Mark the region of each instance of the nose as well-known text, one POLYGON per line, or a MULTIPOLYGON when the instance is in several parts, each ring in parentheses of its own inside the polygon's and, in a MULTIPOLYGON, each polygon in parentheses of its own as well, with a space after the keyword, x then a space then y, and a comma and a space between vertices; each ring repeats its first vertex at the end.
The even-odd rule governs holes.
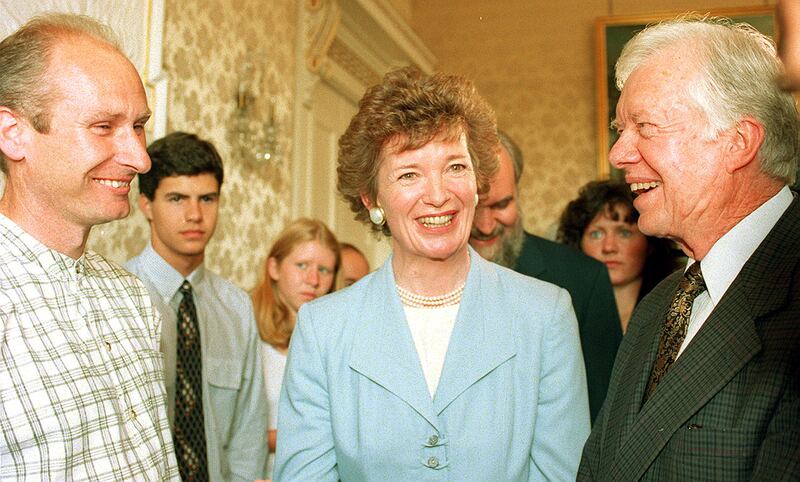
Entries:
POLYGON ((617 140, 613 145, 608 156, 609 161, 616 169, 624 169, 626 165, 638 162, 641 158, 640 154, 636 145, 635 137, 636 137, 634 130, 629 129, 622 132, 617 140))
POLYGON ((613 253, 617 252, 618 248, 616 237, 613 235, 606 235, 602 241, 602 251, 605 253, 613 253))
POLYGON ((307 284, 316 288, 319 284, 319 273, 317 267, 311 267, 306 273, 305 280, 307 284))
POLYGON ((425 196, 423 200, 427 203, 434 206, 442 206, 447 200, 447 190, 441 175, 435 174, 429 178, 426 188, 425 196))
POLYGON ((202 219, 202 210, 200 204, 198 200, 189 200, 186 204, 184 215, 184 219, 187 221, 196 222, 200 222, 202 219))
POLYGON ((495 231, 497 223, 492 214, 491 208, 479 205, 476 209, 473 223, 475 228, 483 234, 487 235, 495 231))
POLYGON ((121 164, 128 167, 137 173, 145 173, 151 169, 151 160, 146 150, 146 143, 144 131, 140 131, 132 127, 129 128, 121 129, 118 134, 117 152, 117 156, 121 164))

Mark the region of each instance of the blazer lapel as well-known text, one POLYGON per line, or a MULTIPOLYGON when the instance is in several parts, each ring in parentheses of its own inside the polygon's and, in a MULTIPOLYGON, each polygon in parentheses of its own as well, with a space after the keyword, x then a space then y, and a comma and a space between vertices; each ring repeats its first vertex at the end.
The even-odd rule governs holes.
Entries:
POLYGON ((472 385, 495 368, 516 354, 515 341, 510 320, 485 311, 486 304, 481 301, 492 297, 499 285, 496 275, 488 263, 470 248, 471 266, 457 318, 450 341, 439 384, 434 399, 434 408, 437 415, 443 412, 451 402, 472 385))
MULTIPOLYGON (((800 231, 800 206, 797 198, 745 265, 738 276, 709 317, 661 382, 652 397, 641 409, 626 440, 620 446, 611 478, 615 480, 639 480, 676 431, 736 375, 761 349, 761 342, 756 327, 758 319, 785 304, 788 296, 792 273, 797 262, 797 253, 800 249, 796 234, 800 231), (764 273, 769 273, 769 282, 765 282, 764 273)), ((630 400, 629 411, 641 401, 643 386, 641 379, 635 394, 621 393, 621 400, 630 400)), ((638 358, 636 353, 632 359, 647 359, 648 377, 654 354, 647 358, 638 358)), ((628 369, 635 371, 629 364, 628 369)))
MULTIPOLYGON (((614 378, 619 381, 619 388, 612 399, 606 399, 606 410, 610 410, 605 447, 614 448, 618 460, 614 463, 603 464, 603 468, 616 469, 621 464, 630 463, 631 454, 616 449, 629 443, 632 431, 634 431, 639 420, 642 399, 657 350, 663 323, 679 275, 671 275, 647 297, 648 301, 655 300, 651 303, 645 303, 636 308, 636 317, 649 320, 638 329, 633 326, 625 336, 625 344, 630 346, 630 351, 625 360, 633 360, 622 365, 622 372, 614 378), (640 360, 647 360, 643 364, 640 360)), ((616 480, 607 475, 603 479, 616 480)), ((631 453, 638 453, 638 449, 631 453)))
MULTIPOLYGON (((727 302, 721 302, 660 383, 657 390, 641 409, 628 437, 619 450, 616 467, 620 470, 611 476, 618 480, 638 480, 644 473, 676 431, 691 417, 701 409, 761 348, 760 340, 755 330, 753 319, 747 312, 747 302, 743 297, 727 297, 727 302)), ((641 388, 631 402, 634 406, 642 403, 643 383, 641 388)), ((648 376, 652 364, 647 363, 648 376)))
POLYGON ((436 428, 441 428, 433 409, 433 405, 406 320, 402 305, 396 291, 390 257, 367 287, 367 304, 357 311, 366 315, 365 320, 355 333, 349 366, 404 401, 436 428))

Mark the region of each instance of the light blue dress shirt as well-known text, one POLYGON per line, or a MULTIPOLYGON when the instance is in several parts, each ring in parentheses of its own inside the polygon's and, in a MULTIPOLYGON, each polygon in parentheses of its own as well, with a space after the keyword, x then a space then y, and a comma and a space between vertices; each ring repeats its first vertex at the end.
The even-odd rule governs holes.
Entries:
MULTIPOLYGON (((267 451, 267 407, 264 395, 263 380, 256 326, 251 300, 245 292, 230 282, 207 270, 201 265, 187 277, 192 286, 199 322, 202 350, 203 403, 210 481, 251 481, 264 477, 267 451)), ((170 426, 174 426, 175 383, 177 326, 177 311, 182 296, 178 290, 184 280, 183 276, 159 256, 148 242, 143 252, 126 263, 125 267, 143 281, 163 317, 161 348, 164 355, 165 378, 170 426)))

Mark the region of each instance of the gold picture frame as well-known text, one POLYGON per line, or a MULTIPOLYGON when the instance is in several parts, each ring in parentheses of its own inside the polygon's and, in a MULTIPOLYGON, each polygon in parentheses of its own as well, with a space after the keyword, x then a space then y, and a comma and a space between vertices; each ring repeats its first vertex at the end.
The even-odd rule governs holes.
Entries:
MULTIPOLYGON (((608 161, 608 153, 616 138, 616 133, 609 128, 619 95, 614 83, 614 66, 624 44, 648 25, 675 17, 687 12, 665 12, 656 14, 621 16, 610 16, 600 17, 595 20, 596 101, 597 165, 598 179, 606 179, 616 176, 608 161)), ((774 6, 754 6, 711 10, 696 13, 717 17, 726 17, 738 22, 747 22, 763 33, 774 37, 776 33, 774 18, 774 6)))

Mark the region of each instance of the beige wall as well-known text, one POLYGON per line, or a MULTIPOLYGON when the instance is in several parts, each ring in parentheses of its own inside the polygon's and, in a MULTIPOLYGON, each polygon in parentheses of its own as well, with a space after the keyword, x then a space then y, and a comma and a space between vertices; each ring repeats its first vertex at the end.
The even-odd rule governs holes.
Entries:
MULTIPOLYGON (((170 80, 168 132, 179 130, 194 132, 215 144, 225 161, 225 175, 217 233, 207 249, 207 266, 247 289, 256 283, 257 271, 273 239, 282 228, 289 214, 291 151, 291 107, 293 100, 296 15, 294 0, 167 0, 165 5, 164 62, 170 80), (233 156, 229 136, 239 69, 247 54, 263 54, 264 79, 254 93, 259 100, 256 108, 265 111, 267 95, 276 95, 284 156, 279 165, 257 167, 233 156)), ((138 208, 128 219, 94 228, 89 247, 121 263, 138 253, 149 239, 149 228, 138 208)))
MULTIPOLYGON (((255 284, 260 266, 273 239, 287 222, 290 210, 292 116, 290 110, 295 98, 296 3, 292 0, 166 0, 164 63, 170 80, 168 131, 185 130, 209 139, 218 147, 227 165, 218 230, 207 251, 207 266, 247 289, 255 284), (263 111, 267 95, 277 96, 283 155, 280 164, 258 167, 234 156, 229 140, 239 68, 245 57, 263 53, 264 80, 255 91, 263 111)), ((522 180, 521 198, 527 229, 547 234, 566 202, 575 195, 579 187, 596 176, 594 120, 593 21, 599 15, 654 12, 663 3, 655 0, 595 0, 555 2, 536 0, 461 0, 452 2, 419 0, 388 0, 409 22, 440 60, 440 70, 462 73, 474 78, 480 90, 496 108, 500 126, 518 140, 526 156, 526 170, 522 180)), ((138 209, 127 219, 94 228, 89 247, 121 263, 141 250, 150 235, 147 225, 138 209)), ((678 0, 669 4, 673 9, 753 5, 749 0, 705 1, 678 0)))
POLYGON ((597 177, 596 160, 593 21, 598 16, 653 13, 661 11, 702 10, 717 8, 775 4, 772 0, 609 0, 569 0, 562 2, 535 0, 513 0, 497 1, 475 0, 443 1, 413 0, 411 25, 439 60, 438 69, 472 77, 481 92, 496 109, 499 127, 509 133, 520 145, 525 155, 526 165, 520 187, 525 227, 538 234, 550 234, 562 209, 577 193, 578 187, 597 177))

